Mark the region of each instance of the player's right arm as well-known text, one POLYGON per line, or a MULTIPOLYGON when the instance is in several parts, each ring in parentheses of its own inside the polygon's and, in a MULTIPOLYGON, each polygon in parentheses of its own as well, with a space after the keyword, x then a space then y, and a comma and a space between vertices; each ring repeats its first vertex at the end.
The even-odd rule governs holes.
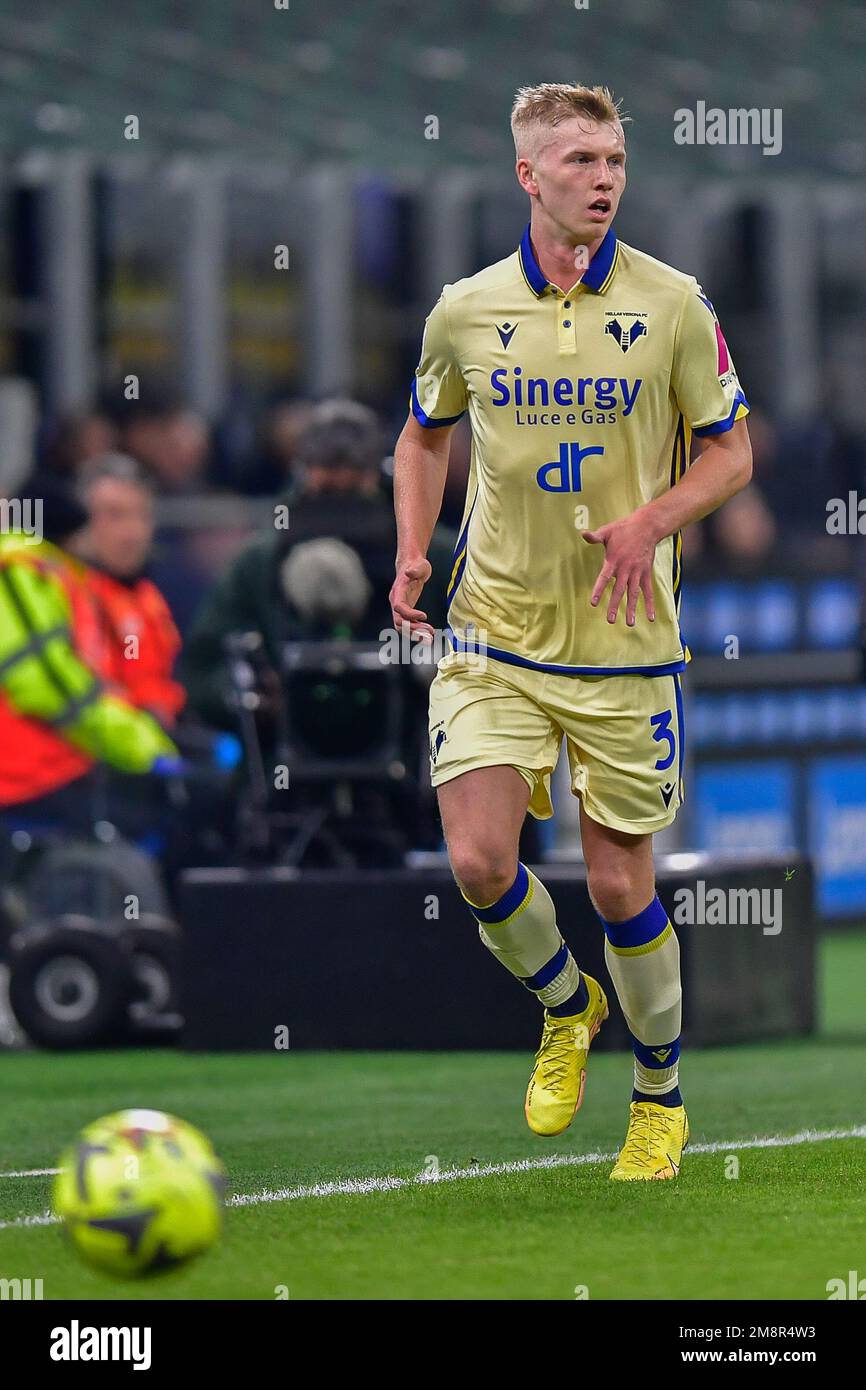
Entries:
POLYGON ((411 630, 433 639, 433 629, 426 621, 427 613, 417 607, 421 592, 432 572, 426 553, 441 509, 454 424, 432 430, 424 427, 410 413, 396 446, 394 458, 394 493, 398 542, 395 580, 389 595, 395 627, 408 623, 411 630))
POLYGON ((426 555, 442 503, 453 428, 467 409, 467 391, 453 343, 445 291, 426 320, 421 356, 412 386, 410 412, 394 453, 394 489, 398 539, 395 581, 390 596, 394 625, 402 631, 403 624, 432 641, 435 635, 424 611, 416 606, 432 570, 426 555))

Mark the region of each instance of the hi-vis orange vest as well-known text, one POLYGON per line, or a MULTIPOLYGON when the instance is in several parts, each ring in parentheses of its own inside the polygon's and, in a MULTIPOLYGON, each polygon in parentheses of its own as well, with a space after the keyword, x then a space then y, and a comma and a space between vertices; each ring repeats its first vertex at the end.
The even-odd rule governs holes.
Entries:
POLYGON ((113 680, 113 640, 89 589, 89 568, 46 541, 29 544, 20 536, 8 534, 0 538, 0 807, 28 801, 62 787, 89 771, 97 759, 127 772, 145 772, 159 756, 176 756, 175 746, 150 715, 137 709, 113 680))
POLYGON ((149 579, 141 578, 127 585, 103 571, 90 569, 87 586, 103 623, 108 641, 108 663, 103 672, 106 678, 112 680, 137 707, 151 711, 167 728, 172 725, 185 702, 186 694, 182 685, 172 679, 172 669, 181 646, 181 639, 167 604, 159 590, 149 579))

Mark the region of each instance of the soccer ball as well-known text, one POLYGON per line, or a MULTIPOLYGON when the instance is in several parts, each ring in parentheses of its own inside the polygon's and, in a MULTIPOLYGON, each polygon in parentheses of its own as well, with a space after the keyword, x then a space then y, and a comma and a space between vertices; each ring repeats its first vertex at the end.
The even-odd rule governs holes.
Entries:
POLYGON ((131 1109, 109 1115, 86 1126, 61 1158, 53 1189, 53 1209, 74 1249, 88 1264, 114 1275, 134 1277, 182 1264, 212 1246, 221 1232, 226 1174, 209 1141, 200 1131, 178 1118, 153 1110, 131 1109))

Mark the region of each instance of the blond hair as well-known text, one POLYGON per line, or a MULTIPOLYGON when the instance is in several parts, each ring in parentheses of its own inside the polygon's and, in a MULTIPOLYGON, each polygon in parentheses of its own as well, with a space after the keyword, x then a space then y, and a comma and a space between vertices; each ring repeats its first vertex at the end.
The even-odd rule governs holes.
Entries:
POLYGON ((537 138, 543 129, 551 129, 564 121, 580 116, 597 123, 614 125, 631 119, 620 111, 621 102, 615 100, 610 90, 605 86, 590 87, 579 84, 555 83, 542 83, 520 88, 516 94, 511 113, 511 128, 518 157, 525 151, 527 135, 537 138))

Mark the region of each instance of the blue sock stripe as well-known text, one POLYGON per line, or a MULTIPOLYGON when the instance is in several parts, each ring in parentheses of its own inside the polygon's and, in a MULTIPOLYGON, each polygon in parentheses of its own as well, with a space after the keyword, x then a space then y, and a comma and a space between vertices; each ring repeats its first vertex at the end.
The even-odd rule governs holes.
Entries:
POLYGON ((632 1044, 634 1055, 641 1064, 647 1068, 660 1070, 668 1068, 674 1065, 678 1062, 680 1054, 680 1038, 678 1037, 670 1043, 651 1046, 641 1043, 632 1036, 632 1044))
POLYGON ((633 1089, 631 1101, 649 1102, 669 1108, 673 1108, 681 1106, 683 1102, 679 1086, 675 1086, 671 1091, 660 1094, 652 1095, 633 1089))
POLYGON ((558 952, 531 977, 521 977, 521 982, 529 989, 535 991, 543 989, 555 979, 565 967, 569 956, 569 949, 564 942, 558 952))
POLYGON ((580 975, 580 982, 578 988, 565 1000, 561 1004, 553 1006, 547 1005, 547 1013, 553 1016, 573 1016, 584 1012, 589 1004, 589 994, 584 976, 580 975))
POLYGON ((646 908, 633 917, 621 922, 609 922, 601 917, 605 933, 612 947, 624 948, 642 946, 652 941, 662 933, 668 924, 667 912, 656 895, 646 908))
POLYGON ((495 924, 503 921, 514 913, 524 900, 529 890, 528 872, 523 864, 519 863, 516 877, 513 884, 499 900, 486 907, 480 907, 470 904, 473 913, 478 920, 486 923, 495 924))

